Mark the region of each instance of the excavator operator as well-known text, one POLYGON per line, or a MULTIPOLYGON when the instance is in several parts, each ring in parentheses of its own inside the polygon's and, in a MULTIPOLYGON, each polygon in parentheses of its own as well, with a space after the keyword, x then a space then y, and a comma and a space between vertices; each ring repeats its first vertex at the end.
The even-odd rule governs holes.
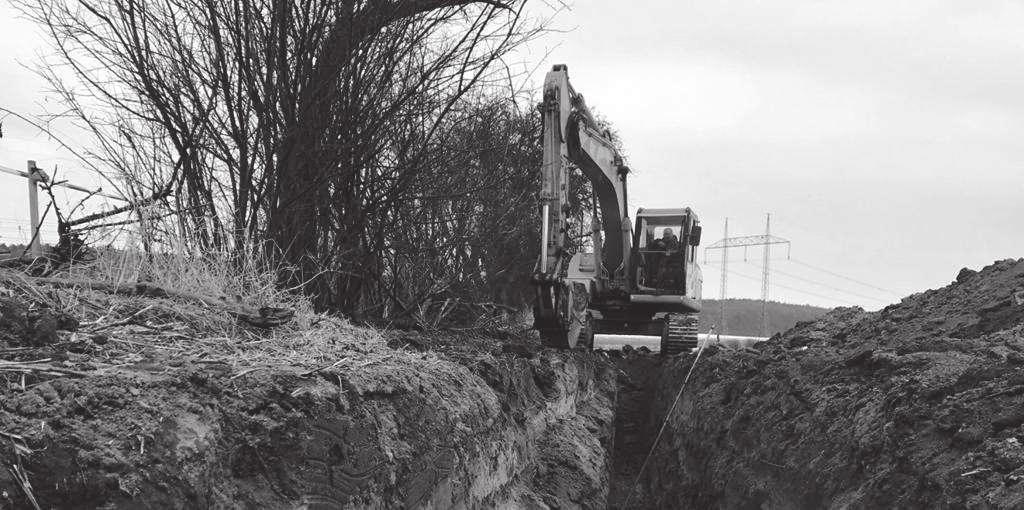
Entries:
POLYGON ((682 274, 682 269, 681 260, 677 253, 680 247, 678 239, 671 228, 666 227, 663 231, 662 238, 657 240, 654 244, 657 248, 665 251, 665 257, 659 257, 660 261, 659 268, 657 274, 658 287, 664 289, 673 289, 679 287, 682 274))
POLYGON ((655 237, 655 226, 649 226, 646 230, 646 245, 642 253, 645 268, 645 284, 653 287, 658 285, 658 280, 661 270, 665 247, 661 239, 655 237))
POLYGON ((673 232, 672 228, 666 227, 663 231, 663 235, 660 241, 664 249, 669 251, 673 251, 678 250, 679 246, 678 238, 673 232))

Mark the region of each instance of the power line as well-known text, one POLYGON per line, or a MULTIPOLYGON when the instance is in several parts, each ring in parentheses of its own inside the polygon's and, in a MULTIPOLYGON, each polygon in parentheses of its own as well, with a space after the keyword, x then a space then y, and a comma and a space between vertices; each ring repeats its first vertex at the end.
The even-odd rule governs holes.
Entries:
MULTIPOLYGON (((808 268, 826 273, 833 276, 877 290, 892 294, 898 297, 902 297, 910 293, 907 292, 895 291, 885 288, 860 280, 820 267, 790 258, 790 261, 808 268)), ((802 227, 795 223, 790 223, 784 219, 780 222, 785 225, 786 229, 795 229, 815 237, 824 242, 814 243, 826 246, 839 246, 841 244, 837 238, 820 231, 812 231, 802 227)), ((775 223, 779 223, 778 218, 775 223)))
MULTIPOLYGON (((823 283, 815 280, 811 280, 779 270, 775 267, 770 270, 774 273, 815 285, 839 292, 866 299, 882 302, 888 302, 888 300, 879 298, 874 296, 870 296, 846 290, 823 283)), ((748 263, 756 267, 757 267, 754 263, 748 263)))
MULTIPOLYGON (((48 183, 52 186, 59 186, 86 193, 92 195, 96 195, 127 202, 126 198, 102 192, 102 188, 92 190, 69 183, 65 180, 50 182, 50 179, 46 177, 40 180, 45 183, 48 183)), ((24 171, 6 167, 0 165, 0 172, 6 173, 26 178, 30 178, 30 174, 24 171)), ((29 163, 34 165, 34 162, 29 163)))
MULTIPOLYGON (((837 301, 851 305, 859 306, 861 304, 855 302, 833 296, 828 296, 800 289, 776 283, 772 283, 773 286, 778 287, 803 294, 821 298, 830 301, 837 301)), ((760 278, 752 276, 729 269, 728 272, 733 275, 748 279, 753 281, 760 282, 760 278)), ((709 262, 708 265, 714 265, 714 263, 709 262)))
POLYGON ((904 297, 905 293, 898 292, 876 286, 872 284, 855 279, 835 272, 827 269, 822 268, 794 259, 790 259, 791 262, 804 266, 808 268, 829 274, 833 276, 877 290, 889 293, 900 297, 904 297))

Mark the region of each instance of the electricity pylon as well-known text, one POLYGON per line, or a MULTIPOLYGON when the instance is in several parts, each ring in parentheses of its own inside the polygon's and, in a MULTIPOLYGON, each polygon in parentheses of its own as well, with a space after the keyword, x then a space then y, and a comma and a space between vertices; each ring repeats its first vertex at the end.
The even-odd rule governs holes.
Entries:
MULTIPOLYGON (((727 325, 726 312, 727 286, 727 281, 728 247, 722 248, 721 266, 721 270, 719 310, 720 314, 719 326, 716 331, 720 334, 725 334, 727 325)), ((728 239, 728 218, 725 218, 725 223, 723 239, 728 239)))
MULTIPOLYGON (((767 305, 769 298, 769 279, 770 275, 769 270, 771 242, 763 245, 763 262, 762 267, 763 271, 762 278, 762 289, 761 294, 762 304, 761 317, 762 325, 761 330, 764 337, 768 337, 768 310, 767 305)), ((770 228, 770 213, 768 213, 766 219, 766 224, 765 237, 771 239, 770 228)))
POLYGON ((723 250, 722 269, 723 295, 726 281, 725 275, 727 271, 727 260, 725 252, 728 248, 737 247, 764 246, 762 284, 762 321, 761 328, 763 337, 768 335, 768 321, 767 302, 770 296, 769 267, 770 245, 787 244, 787 257, 791 244, 789 240, 771 235, 770 230, 770 213, 766 223, 766 231, 764 235, 732 237, 727 236, 705 248, 705 260, 707 260, 708 250, 719 249, 723 250))

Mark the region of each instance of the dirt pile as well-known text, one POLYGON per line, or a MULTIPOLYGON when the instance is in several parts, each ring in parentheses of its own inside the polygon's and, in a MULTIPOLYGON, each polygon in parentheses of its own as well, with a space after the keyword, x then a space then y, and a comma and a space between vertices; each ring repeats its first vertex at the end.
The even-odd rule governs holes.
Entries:
MULTIPOLYGON (((33 500, 42 508, 451 508, 466 507, 557 508, 601 507, 606 496, 615 379, 612 366, 594 353, 542 351, 532 342, 461 341, 448 351, 440 340, 414 342, 368 336, 368 340, 353 343, 342 330, 319 341, 318 363, 299 363, 282 357, 279 363, 254 362, 238 339, 192 339, 215 346, 198 354, 161 338, 168 332, 149 321, 141 324, 159 334, 133 336, 123 327, 105 328, 103 335, 72 331, 78 324, 60 321, 56 314, 12 299, 0 303, 0 463, 0 508, 32 508, 33 500)), ((143 300, 132 307, 134 317, 156 303, 143 300)), ((270 341, 256 336, 246 340, 250 344, 270 341)))
MULTIPOLYGON (((805 323, 749 351, 706 350, 645 475, 644 483, 657 508, 1023 508, 1024 500, 1024 260, 1006 260, 977 272, 964 269, 948 287, 916 294, 873 314, 857 308, 837 309, 814 323, 805 323)), ((660 423, 693 360, 693 355, 675 359, 665 367, 651 421, 660 423)))

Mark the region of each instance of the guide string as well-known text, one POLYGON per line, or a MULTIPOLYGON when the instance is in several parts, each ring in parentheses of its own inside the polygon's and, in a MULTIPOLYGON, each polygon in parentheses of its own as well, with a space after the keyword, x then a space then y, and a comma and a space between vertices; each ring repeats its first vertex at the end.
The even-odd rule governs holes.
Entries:
POLYGON ((660 440, 667 426, 669 420, 697 364, 700 359, 710 337, 710 331, 709 334, 700 344, 697 354, 674 399, 651 446, 631 487, 624 504, 624 508, 628 508, 632 497, 638 487, 640 479, 660 440))

